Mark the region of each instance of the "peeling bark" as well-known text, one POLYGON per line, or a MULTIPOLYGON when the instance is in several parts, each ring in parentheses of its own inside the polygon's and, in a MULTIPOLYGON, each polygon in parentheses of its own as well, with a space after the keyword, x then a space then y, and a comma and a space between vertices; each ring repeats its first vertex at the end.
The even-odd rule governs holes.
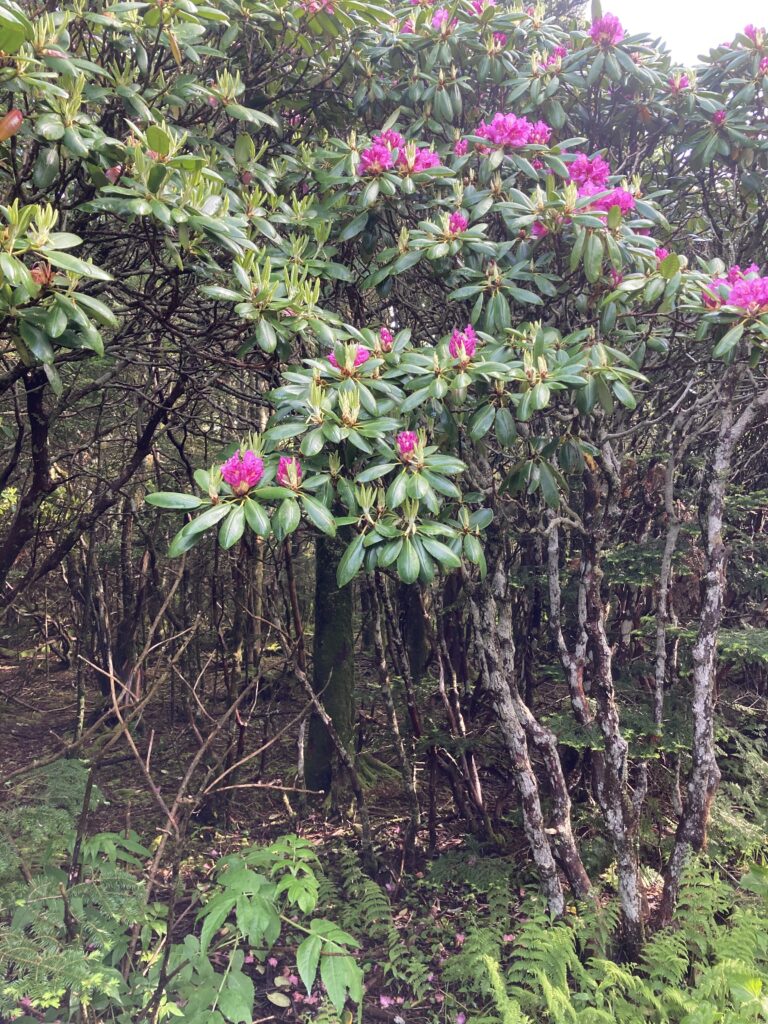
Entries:
POLYGON ((735 372, 727 378, 722 390, 722 406, 717 439, 711 467, 703 526, 707 564, 697 638, 693 648, 692 709, 693 727, 692 762, 673 850, 665 871, 665 885, 659 914, 662 924, 670 920, 677 900, 682 872, 691 853, 705 849, 710 810, 720 778, 715 745, 715 693, 718 638, 726 583, 727 549, 723 536, 726 493, 732 470, 734 454, 739 443, 761 413, 768 409, 768 391, 761 392, 737 415, 734 398, 739 378, 735 372))

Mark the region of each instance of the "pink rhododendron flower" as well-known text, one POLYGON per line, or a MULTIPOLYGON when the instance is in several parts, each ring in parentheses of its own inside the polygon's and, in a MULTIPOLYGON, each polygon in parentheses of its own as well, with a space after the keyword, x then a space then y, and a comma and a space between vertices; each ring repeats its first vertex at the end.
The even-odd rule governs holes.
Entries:
POLYGON ((712 120, 715 125, 719 127, 723 125, 726 120, 727 116, 727 112, 724 110, 717 110, 713 115, 712 120))
POLYGON ((758 315, 768 311, 768 277, 756 277, 742 280, 733 285, 728 298, 728 305, 742 309, 751 315, 758 315))
POLYGON ((379 143, 383 143, 391 148, 402 148, 405 144, 405 139, 400 133, 392 129, 388 129, 373 138, 372 142, 379 143))
POLYGON ((529 141, 530 144, 544 145, 548 144, 551 134, 552 129, 544 122, 540 120, 531 126, 529 141))
POLYGON ((714 279, 702 296, 704 304, 711 309, 717 309, 724 304, 738 308, 751 315, 755 316, 768 312, 768 277, 761 277, 757 266, 753 264, 742 271, 738 265, 731 267, 725 277, 714 279))
POLYGON ((496 6, 496 0, 471 0, 471 5, 474 15, 481 16, 485 10, 496 6))
POLYGON ((659 263, 663 262, 669 254, 669 250, 663 247, 657 247, 654 251, 654 255, 659 263))
POLYGON ((590 160, 585 154, 579 154, 573 162, 568 167, 570 179, 579 185, 592 185, 601 189, 605 187, 610 173, 610 168, 608 164, 601 156, 597 155, 590 160))
POLYGON ((400 30, 401 34, 412 34, 414 31, 414 24, 412 19, 408 17, 404 22, 400 30))
POLYGON ((668 78, 668 83, 670 90, 674 93, 679 93, 690 88, 690 80, 685 73, 676 73, 668 78))
POLYGON ((549 234, 549 229, 540 221, 534 221, 531 227, 531 235, 535 238, 542 238, 549 234))
POLYGON ((506 46, 508 39, 506 33, 502 32, 494 32, 492 37, 494 43, 497 47, 502 48, 506 46))
POLYGON ((396 446, 401 457, 406 461, 410 459, 418 443, 418 436, 416 432, 412 431, 401 431, 396 438, 396 446))
POLYGON ((589 34, 595 44, 605 48, 617 45, 624 37, 624 31, 618 18, 614 15, 608 13, 593 22, 589 31, 589 34))
POLYGON ((467 140, 463 139, 456 140, 454 147, 454 154, 459 157, 463 156, 467 153, 469 145, 467 140))
POLYGON ((610 275, 614 288, 618 287, 622 283, 623 279, 623 275, 619 272, 612 268, 610 271, 610 275))
POLYGON ((448 232, 453 235, 463 232, 469 225, 468 219, 464 214, 459 211, 454 211, 450 216, 448 222, 448 232))
MULTIPOLYGON (((354 358, 354 367, 356 368, 366 362, 370 357, 370 352, 365 346, 356 346, 354 358)), ((344 373, 347 367, 340 367, 337 359, 335 353, 331 352, 328 356, 329 361, 334 368, 339 369, 344 373)))
POLYGON ((280 456, 276 477, 278 484, 284 487, 288 487, 293 489, 297 489, 301 482, 302 474, 302 469, 298 459, 292 457, 280 456))
MULTIPOLYGON (((620 186, 612 189, 605 194, 594 199, 589 208, 595 210, 609 212, 614 205, 619 207, 623 216, 634 210, 635 198, 632 193, 620 186)), ((590 197, 605 190, 592 184, 585 184, 579 190, 579 197, 590 197)))
POLYGON ((393 167, 393 161, 391 151, 384 143, 379 142, 375 142, 361 152, 358 173, 362 175, 370 174, 378 175, 393 167))
POLYGON ((547 144, 551 133, 550 127, 541 121, 532 124, 526 117, 518 117, 512 113, 506 114, 497 111, 490 123, 482 121, 474 133, 499 146, 519 147, 529 144, 547 144))
POLYGON ((768 56, 761 58, 759 68, 759 72, 764 75, 768 73, 768 56))
POLYGON ((399 151, 397 162, 397 168, 402 173, 417 173, 440 165, 440 159, 437 153, 427 147, 413 148, 412 155, 409 147, 406 147, 399 151))
POLYGON ((273 956, 274 957, 269 957, 267 961, 269 965, 269 966, 274 967, 273 968, 278 966, 278 958, 273 956))
POLYGON ((264 469, 264 462, 251 450, 247 450, 242 453, 236 451, 221 467, 222 478, 232 489, 235 494, 244 495, 252 488, 257 486, 263 475, 264 469))
POLYGON ((544 71, 553 66, 558 67, 562 61, 568 54, 568 50, 566 46, 559 45, 546 55, 544 60, 539 63, 539 68, 544 71))
POLYGON ((456 1015, 455 1024, 466 1024, 466 1014, 461 1012, 456 1015))
POLYGON ((466 364, 472 357, 475 353, 478 339, 476 333, 471 325, 469 325, 462 331, 455 329, 453 330, 449 344, 449 351, 451 356, 459 360, 461 364, 466 364))
POLYGON ((381 349, 385 352, 391 351, 394 343, 394 338, 390 330, 384 326, 379 330, 379 341, 381 349))
POLYGON ((765 27, 759 28, 751 24, 744 27, 744 34, 750 38, 757 47, 762 46, 766 37, 766 31, 765 27))
POLYGON ((380 1006, 384 1008, 387 1008, 394 1005, 395 1001, 394 997, 384 994, 380 994, 379 998, 380 1006))
POLYGON ((456 18, 449 22, 450 13, 447 8, 438 8, 433 16, 431 24, 434 29, 446 32, 452 28, 458 23, 456 18))

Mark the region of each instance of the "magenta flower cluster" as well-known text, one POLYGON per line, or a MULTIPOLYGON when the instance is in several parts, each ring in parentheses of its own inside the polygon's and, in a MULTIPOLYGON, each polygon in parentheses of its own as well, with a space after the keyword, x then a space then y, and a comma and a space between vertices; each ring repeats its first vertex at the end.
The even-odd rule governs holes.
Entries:
POLYGON ((456 17, 449 21, 450 17, 450 11, 446 8, 438 8, 433 16, 431 24, 434 29, 441 31, 447 31, 454 28, 458 23, 456 17))
POLYGON ((223 479, 232 489, 236 495, 244 495, 252 488, 257 486, 264 473, 264 461, 249 449, 242 452, 235 452, 221 467, 221 474, 223 479))
POLYGON ((481 16, 485 10, 492 8, 496 6, 496 0, 472 0, 471 5, 474 15, 481 16))
POLYGON ((452 357, 460 360, 460 362, 465 363, 469 361, 475 353, 478 341, 476 333, 471 325, 467 325, 463 331, 456 329, 453 330, 449 344, 449 352, 452 357))
POLYGON ((656 247, 654 250, 654 254, 656 258, 659 263, 663 262, 669 255, 669 250, 664 247, 656 247))
POLYGON ((379 343, 382 351, 386 352, 391 351, 394 343, 394 337, 389 329, 384 325, 379 332, 379 343))
POLYGON ((624 37, 624 30, 619 20, 615 15, 608 13, 595 20, 590 27, 589 34, 595 44, 604 48, 617 45, 624 37))
POLYGON ((449 234, 454 235, 462 232, 467 229, 469 222, 467 217, 459 211, 454 211, 450 216, 448 222, 448 230, 449 234))
POLYGON ((440 164, 439 156, 432 150, 426 147, 415 147, 412 155, 409 154, 404 137, 397 131, 390 129, 372 137, 371 145, 361 152, 358 173, 362 175, 379 175, 385 171, 396 168, 402 173, 413 173, 429 169, 440 164))
POLYGON ((483 120, 474 133, 497 146, 517 148, 531 144, 546 145, 549 141, 552 129, 543 121, 532 123, 525 117, 518 117, 514 114, 497 112, 489 124, 483 120))
MULTIPOLYGON (((584 154, 579 154, 569 167, 570 178, 578 185, 578 193, 580 197, 590 197, 606 191, 611 168, 604 159, 598 155, 590 159, 584 154)), ((635 208, 635 197, 626 189, 615 187, 590 203, 590 209, 608 212, 613 206, 618 206, 624 216, 635 208)))
MULTIPOLYGON (((370 357, 370 352, 365 346, 356 346, 354 360, 354 367, 356 368, 366 362, 370 357)), ((334 352, 331 352, 328 356, 328 360, 333 367, 340 370, 340 365, 334 352)))
POLYGON ((412 431, 401 431, 396 438, 396 444, 399 455, 406 461, 411 457, 418 443, 418 436, 416 432, 412 431))
POLYGON ((751 315, 758 315, 768 312, 768 277, 761 276, 757 265, 753 264, 743 270, 737 265, 730 268, 725 277, 714 279, 706 292, 702 293, 703 303, 711 309, 716 309, 725 304, 739 309, 751 315))
POLYGON ((610 166, 599 154, 591 159, 584 154, 579 154, 569 166, 569 176, 578 186, 593 186, 600 189, 605 188, 610 172, 610 166))

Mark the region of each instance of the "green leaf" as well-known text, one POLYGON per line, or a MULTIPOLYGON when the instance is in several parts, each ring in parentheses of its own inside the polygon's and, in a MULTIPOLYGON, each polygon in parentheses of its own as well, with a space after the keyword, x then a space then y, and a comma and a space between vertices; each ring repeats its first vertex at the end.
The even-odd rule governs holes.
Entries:
POLYGON ((227 977, 226 984, 221 992, 218 1005, 225 1017, 233 1024, 249 1024, 253 1018, 253 1007, 255 995, 253 980, 241 971, 232 970, 227 977))
POLYGON ((661 263, 658 268, 660 273, 665 280, 670 280, 675 274, 679 272, 681 266, 679 256, 675 253, 670 253, 661 263))
POLYGON ((228 516, 223 521, 219 530, 218 538, 220 546, 225 549, 233 547, 241 538, 243 534, 245 526, 245 514, 242 502, 238 504, 233 503, 229 506, 231 510, 228 516))
POLYGON ((119 321, 111 309, 104 303, 90 295, 80 292, 74 292, 71 297, 76 304, 80 307, 84 307, 90 315, 103 325, 115 328, 119 327, 119 321))
POLYGON ((340 588, 350 582, 357 574, 362 566, 365 555, 364 541, 366 536, 359 533, 346 549, 339 563, 337 570, 337 583, 340 588))
POLYGON ((615 380, 612 385, 613 392, 621 404, 630 409, 634 409, 637 405, 637 401, 631 390, 624 384, 621 381, 615 380))
POLYGON ((184 509, 186 510, 198 508, 202 503, 203 500, 193 495, 175 492, 154 492, 147 495, 145 498, 146 503, 157 507, 171 509, 184 509))
POLYGON ((539 482, 542 494, 547 505, 551 508, 557 508, 560 503, 560 493, 557 481, 551 469, 547 463, 541 462, 539 465, 539 482))
POLYGON ((171 139, 167 132, 156 125, 150 125, 146 130, 145 135, 149 148, 162 156, 169 156, 171 145, 171 139))
POLYGON ((386 503, 388 508, 395 509, 405 500, 407 494, 408 476, 407 471, 402 471, 391 483, 386 493, 386 503))
POLYGON ((308 992, 311 992, 317 972, 322 946, 322 938, 317 935, 308 935, 297 948, 296 959, 298 972, 308 992))
POLYGON ((739 323, 733 327, 722 337, 713 350, 713 358, 721 358, 727 355, 734 349, 741 339, 744 332, 745 327, 744 323, 739 323))
POLYGON ((199 916, 205 917, 200 936, 200 951, 202 955, 206 952, 215 933, 225 921, 236 904, 237 896, 222 893, 209 902, 199 916))
POLYGON ((411 540, 405 538, 397 562, 397 571, 401 580, 406 583, 412 583, 416 581, 419 575, 420 567, 420 562, 417 553, 411 540))
POLYGON ((334 955, 321 957, 320 969, 321 979, 326 989, 329 998, 338 1012, 342 1012, 348 991, 352 999, 359 1002, 362 997, 362 973, 355 960, 349 956, 334 955))
POLYGON ((292 497, 283 500, 273 517, 272 522, 272 528, 276 538, 280 541, 284 540, 289 534, 295 531, 299 524, 300 520, 300 512, 298 502, 292 497))
POLYGON ((69 272, 96 279, 106 281, 112 280, 111 275, 91 263, 85 261, 66 253, 41 247, 40 252, 52 265, 69 272))
POLYGON ((603 241, 601 236, 593 231, 588 236, 585 247, 584 260, 584 266, 586 277, 590 283, 594 283, 599 279, 602 267, 603 253, 603 241))
POLYGON ((433 538, 421 536, 421 542, 426 549, 440 564, 444 568, 459 568, 461 565, 461 559, 445 544, 433 538))
POLYGON ((332 537, 336 535, 336 526, 333 515, 325 506, 315 499, 303 493, 300 498, 307 516, 316 527, 324 533, 332 537))
POLYGON ((253 532, 259 536, 264 537, 269 536, 271 529, 270 519, 264 508, 249 496, 244 499, 243 505, 246 523, 253 532))
POLYGON ((365 211, 354 218, 351 222, 346 225, 339 235, 340 241, 345 241, 355 237, 363 231, 367 225, 369 214, 365 211))

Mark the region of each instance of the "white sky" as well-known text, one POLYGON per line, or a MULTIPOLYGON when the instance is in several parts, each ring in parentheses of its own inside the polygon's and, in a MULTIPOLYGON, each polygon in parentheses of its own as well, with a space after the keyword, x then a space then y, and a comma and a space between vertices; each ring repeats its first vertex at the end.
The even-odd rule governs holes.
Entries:
POLYGON ((694 64, 699 54, 706 54, 710 47, 730 39, 750 22, 758 27, 768 27, 768 2, 764 0, 602 0, 603 12, 617 15, 628 33, 647 32, 653 37, 662 36, 674 58, 687 66, 694 64))

